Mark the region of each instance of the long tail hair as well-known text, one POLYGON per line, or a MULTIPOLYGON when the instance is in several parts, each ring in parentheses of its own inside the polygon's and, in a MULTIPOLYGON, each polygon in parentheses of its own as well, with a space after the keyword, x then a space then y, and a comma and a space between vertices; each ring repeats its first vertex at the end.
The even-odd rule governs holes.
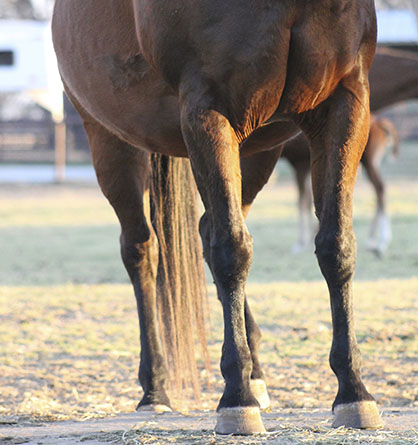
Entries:
POLYGON ((158 154, 151 154, 152 179, 151 190, 151 213, 152 223, 159 242, 159 263, 157 279, 157 297, 158 315, 163 349, 169 372, 169 391, 174 389, 177 394, 191 388, 195 399, 199 399, 200 393, 199 376, 195 358, 196 344, 200 344, 200 363, 209 371, 209 357, 207 347, 207 336, 205 315, 207 311, 207 295, 201 242, 198 231, 197 190, 188 159, 176 158, 158 154))

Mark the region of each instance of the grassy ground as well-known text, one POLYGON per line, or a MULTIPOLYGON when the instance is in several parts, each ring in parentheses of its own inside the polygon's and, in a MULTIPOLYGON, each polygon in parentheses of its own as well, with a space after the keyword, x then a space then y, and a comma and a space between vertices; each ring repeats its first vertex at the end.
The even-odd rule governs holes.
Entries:
MULTIPOLYGON (((0 193, 0 243, 2 250, 0 262, 0 423, 74 418, 81 419, 135 409, 140 394, 137 383, 138 331, 134 298, 119 256, 119 227, 110 207, 95 186, 50 186, 4 187, 0 193)), ((336 381, 328 366, 328 354, 331 336, 329 306, 326 288, 312 253, 291 254, 291 247, 296 241, 296 194, 287 170, 280 165, 280 181, 271 183, 256 202, 247 222, 255 241, 254 262, 248 286, 248 297, 264 334, 261 355, 275 408, 329 407, 335 394, 336 381)), ((364 358, 364 376, 369 388, 382 406, 418 406, 418 231, 418 181, 410 172, 418 157, 418 148, 407 144, 401 148, 407 163, 401 160, 390 175, 389 200, 395 238, 388 253, 381 261, 366 249, 368 226, 373 213, 374 197, 369 185, 360 177, 355 200, 355 229, 358 241, 358 263, 355 283, 357 332, 364 358)), ((211 385, 198 407, 214 409, 223 386, 218 367, 222 336, 220 307, 210 286, 211 317, 213 329, 210 348, 213 370, 211 385)), ((195 402, 182 404, 181 409, 197 406, 195 402)))

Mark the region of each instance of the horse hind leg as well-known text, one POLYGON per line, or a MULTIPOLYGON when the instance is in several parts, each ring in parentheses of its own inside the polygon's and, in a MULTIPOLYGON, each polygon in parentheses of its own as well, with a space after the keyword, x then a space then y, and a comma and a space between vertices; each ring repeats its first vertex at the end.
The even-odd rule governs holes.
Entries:
MULTIPOLYGON (((269 179, 283 150, 284 144, 272 150, 260 152, 252 156, 241 159, 242 189, 242 210, 245 217, 248 215, 251 206, 259 191, 262 189, 269 179)), ((271 403, 265 380, 265 376, 259 360, 259 348, 261 340, 261 332, 252 314, 246 296, 245 299, 245 322, 247 338, 253 364, 250 383, 250 388, 260 405, 261 410, 270 408, 271 403)))
MULTIPOLYGON (((283 145, 272 150, 259 153, 241 159, 242 206, 243 215, 246 217, 257 194, 267 182, 271 175, 283 149, 283 145)), ((245 295, 244 307, 245 325, 247 341, 250 351, 252 362, 252 369, 250 383, 250 389, 263 410, 270 408, 271 404, 265 381, 265 377, 259 359, 259 348, 261 340, 261 332, 251 312, 247 297, 245 295)), ((200 221, 199 229, 202 240, 205 258, 210 268, 210 228, 207 212, 202 217, 200 221)))
POLYGON ((368 125, 367 91, 361 90, 361 85, 355 84, 359 88, 358 98, 362 103, 355 99, 352 93, 340 85, 332 96, 317 109, 305 115, 301 125, 311 141, 312 159, 312 180, 315 206, 320 225, 315 241, 317 258, 322 272, 327 282, 330 294, 333 329, 333 338, 330 356, 330 364, 338 380, 338 392, 333 405, 334 417, 333 427, 375 428, 382 425, 376 403, 363 384, 360 373, 361 365, 361 357, 354 330, 353 312, 352 279, 354 271, 356 246, 352 225, 352 200, 355 178, 362 151, 367 139, 368 125))
POLYGON ((218 416, 216 431, 221 434, 248 434, 265 431, 260 415, 259 405, 251 391, 250 380, 252 369, 251 355, 246 337, 245 318, 244 289, 252 257, 252 241, 246 228, 241 208, 241 183, 239 149, 233 130, 225 117, 209 108, 211 99, 207 97, 201 98, 185 93, 181 99, 181 124, 197 185, 202 198, 210 225, 210 248, 206 253, 218 292, 218 297, 222 304, 224 320, 224 341, 222 349, 221 369, 225 382, 225 389, 218 406, 218 416))
POLYGON ((100 187, 114 209, 121 225, 121 234, 120 239, 122 259, 134 288, 139 319, 141 351, 140 355, 139 378, 144 394, 137 408, 142 410, 171 411, 170 403, 165 390, 167 375, 157 324, 156 283, 158 260, 158 242, 150 223, 149 196, 149 155, 126 144, 97 124, 85 123, 94 165, 100 187))
MULTIPOLYGON (((251 312, 246 295, 245 297, 244 304, 245 328, 248 346, 250 350, 252 365, 250 384, 251 391, 258 402, 261 409, 268 409, 271 405, 264 376, 259 359, 259 355, 258 353, 261 340, 261 332, 251 312)), ((202 240, 203 248, 207 262, 210 268, 210 239, 208 219, 206 212, 201 219, 199 227, 202 240)))

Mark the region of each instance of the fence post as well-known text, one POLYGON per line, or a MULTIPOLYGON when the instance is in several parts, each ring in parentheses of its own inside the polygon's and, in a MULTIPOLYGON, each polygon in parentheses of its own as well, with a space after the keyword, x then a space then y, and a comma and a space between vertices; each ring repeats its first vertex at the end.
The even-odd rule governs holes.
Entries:
POLYGON ((65 179, 66 173, 66 127, 65 120, 61 120, 55 123, 55 178, 58 183, 62 183, 65 179))

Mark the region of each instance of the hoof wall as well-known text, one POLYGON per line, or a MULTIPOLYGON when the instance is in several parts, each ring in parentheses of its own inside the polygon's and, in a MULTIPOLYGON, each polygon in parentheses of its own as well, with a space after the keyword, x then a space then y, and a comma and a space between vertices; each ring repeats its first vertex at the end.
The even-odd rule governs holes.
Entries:
POLYGON ((260 406, 260 409, 264 410, 269 408, 271 405, 270 398, 268 394, 266 385, 263 379, 254 379, 250 380, 250 387, 251 391, 258 402, 260 406))
POLYGON ((266 432, 260 416, 260 411, 258 407, 234 407, 232 408, 222 408, 218 411, 217 418, 217 422, 215 430, 217 434, 227 434, 248 435, 256 433, 262 433, 266 432))
POLYGON ((136 411, 139 412, 149 412, 158 413, 172 412, 172 410, 169 406, 162 404, 146 404, 148 405, 143 405, 138 407, 136 411))
POLYGON ((375 401, 363 401, 361 402, 357 402, 337 405, 334 409, 334 420, 332 426, 335 428, 342 426, 350 428, 371 429, 376 429, 382 427, 383 424, 375 401))

